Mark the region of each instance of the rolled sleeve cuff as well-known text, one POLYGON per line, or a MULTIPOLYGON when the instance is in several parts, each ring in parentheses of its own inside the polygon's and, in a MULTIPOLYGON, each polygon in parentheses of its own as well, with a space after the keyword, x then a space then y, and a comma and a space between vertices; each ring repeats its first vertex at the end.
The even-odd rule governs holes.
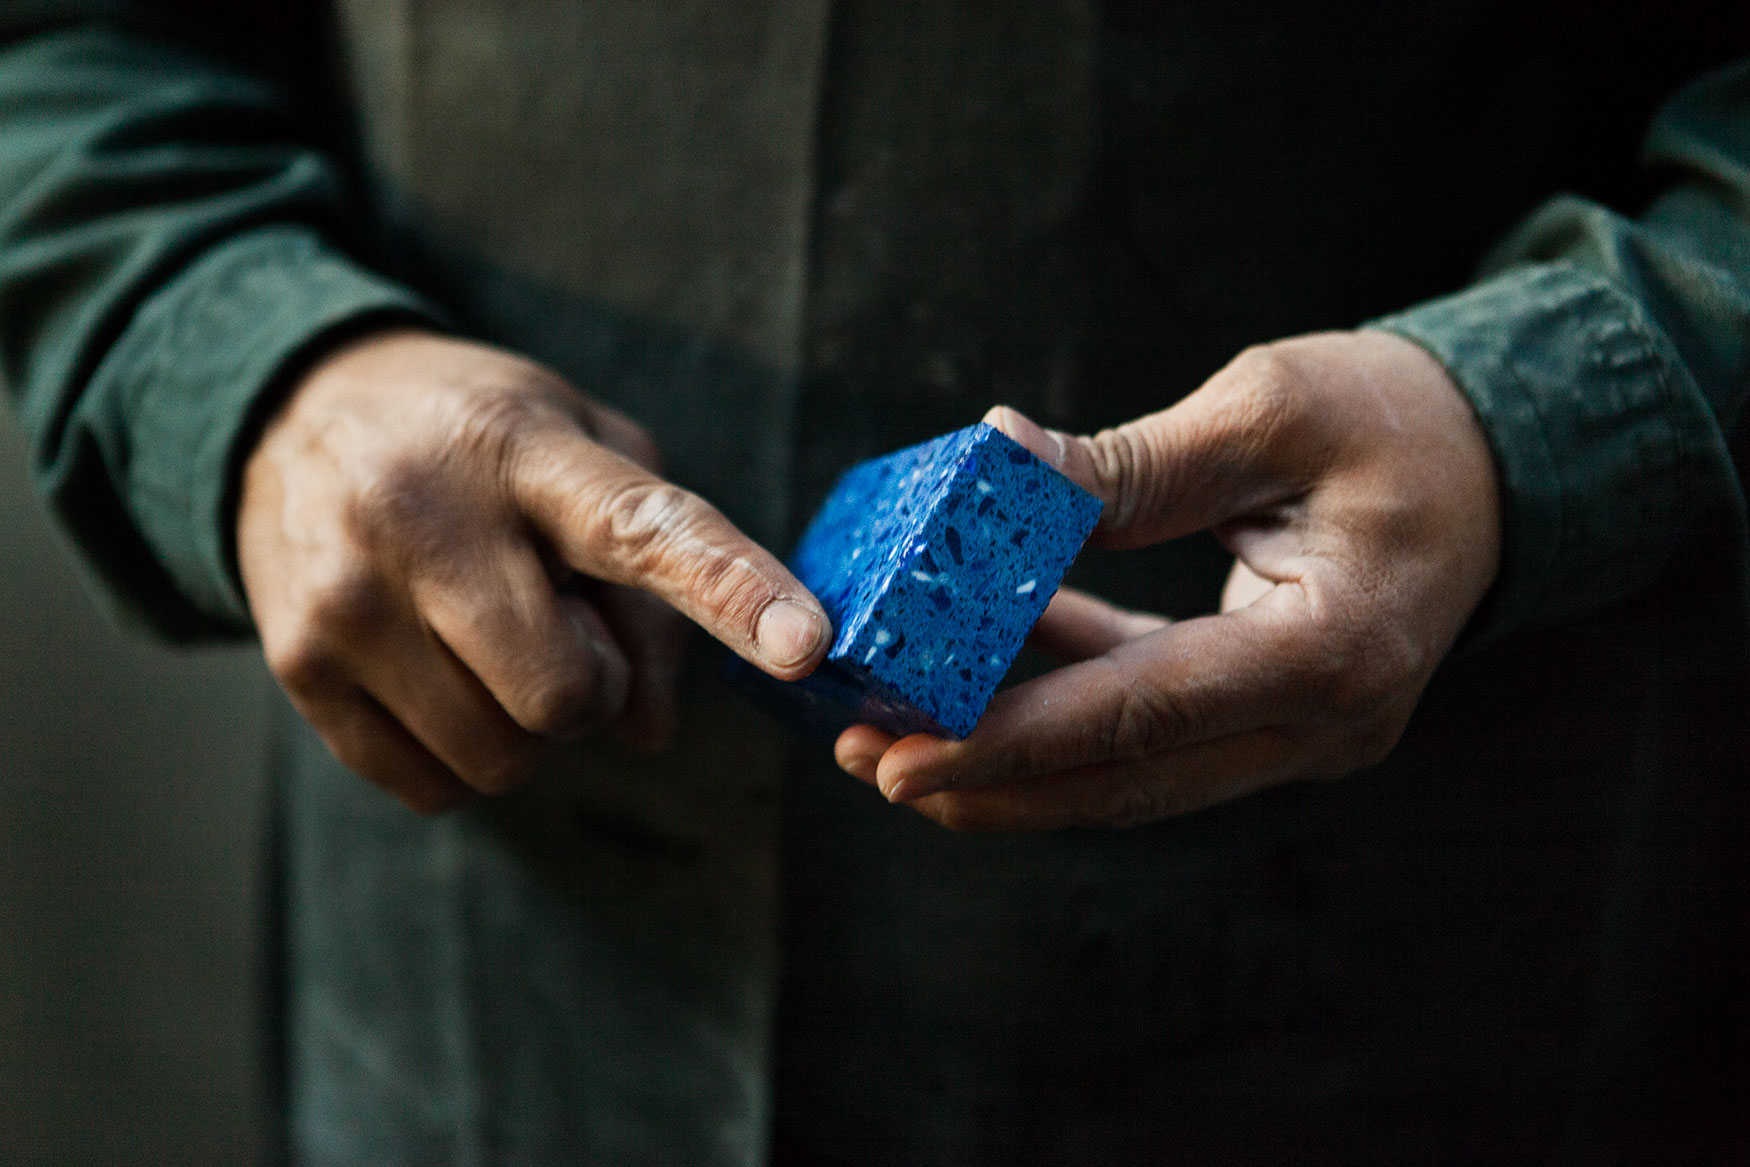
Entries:
POLYGON ((1485 643, 1517 629, 1581 615, 1626 597, 1650 581, 1669 560, 1706 497, 1714 493, 1723 443, 1717 423, 1669 341, 1632 298, 1590 270, 1560 262, 1516 267, 1468 290, 1367 324, 1419 343, 1443 363, 1472 403, 1491 445, 1501 485, 1503 540, 1500 576, 1464 636, 1469 647, 1485 643))
POLYGON ((257 426, 288 377, 336 335, 398 318, 439 323, 437 310, 413 293, 363 269, 327 245, 313 228, 273 225, 236 236, 210 250, 146 300, 98 370, 96 378, 112 378, 128 417, 129 451, 122 482, 124 501, 147 544, 203 624, 220 633, 247 633, 252 623, 235 564, 233 517, 236 480, 257 426))

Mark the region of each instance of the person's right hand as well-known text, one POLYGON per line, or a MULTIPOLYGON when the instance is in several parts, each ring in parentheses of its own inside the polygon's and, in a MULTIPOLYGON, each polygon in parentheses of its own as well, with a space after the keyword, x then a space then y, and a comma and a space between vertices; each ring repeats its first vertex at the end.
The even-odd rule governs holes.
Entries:
POLYGON ((816 600, 783 566, 702 499, 657 477, 655 445, 631 419, 584 397, 553 372, 497 349, 410 330, 374 334, 340 347, 302 377, 267 426, 243 468, 236 529, 239 569, 268 664, 294 705, 342 762, 422 813, 448 808, 475 792, 504 793, 528 777, 550 740, 580 736, 611 722, 634 744, 655 748, 673 731, 675 679, 686 615, 753 664, 784 680, 809 673, 829 645, 830 623, 816 600))

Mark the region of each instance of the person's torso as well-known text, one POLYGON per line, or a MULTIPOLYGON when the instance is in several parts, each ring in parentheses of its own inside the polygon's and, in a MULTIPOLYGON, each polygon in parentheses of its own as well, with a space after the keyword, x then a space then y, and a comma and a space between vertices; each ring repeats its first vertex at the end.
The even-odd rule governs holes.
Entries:
MULTIPOLYGON (((850 462, 969 422, 1001 400, 1065 427, 1092 428, 1170 404, 1247 343, 1359 321, 1461 285, 1494 237, 1558 189, 1633 200, 1635 143, 1657 97, 1728 46, 1684 37, 1680 11, 1562 4, 883 3, 801 0, 653 5, 632 0, 339 0, 337 29, 388 259, 455 309, 461 328, 532 353, 647 423, 668 451, 672 472, 777 545, 850 462)), ((955 839, 879 803, 816 756, 795 764, 787 790, 785 988, 779 1057, 779 1152, 801 1162, 873 1139, 896 1161, 1017 1161, 1102 1146, 1118 1157, 1174 1157, 1137 1141, 1178 1129, 1184 1153, 1291 1149, 1306 1123, 1389 1157, 1429 1132, 1475 1122, 1480 1152, 1544 1147, 1600 1007, 1594 953, 1608 945, 1628 806, 1666 796, 1643 758, 1685 723, 1669 694, 1707 692, 1707 673, 1682 677, 1625 651, 1622 629, 1639 629, 1677 656, 1695 635, 1654 598, 1627 618, 1539 636, 1440 681, 1393 760, 1352 784, 1287 790, 1147 831, 992 840, 955 839), (1368 1097, 1376 1135, 1340 1128, 1368 1097)), ((713 810, 771 783, 784 763, 781 731, 731 714, 712 721, 739 744, 733 768, 701 737, 647 799, 598 760, 543 797, 595 805, 757 867, 773 836, 713 810)), ((1129 603, 1183 615, 1212 605, 1226 559, 1210 540, 1143 555, 1090 557, 1078 580, 1129 603)), ((757 955, 720 970, 756 985, 774 973, 757 955)), ((690 699, 714 710, 732 699, 703 683, 690 699)), ((758 1010, 736 1032, 758 1048, 758 1010)))

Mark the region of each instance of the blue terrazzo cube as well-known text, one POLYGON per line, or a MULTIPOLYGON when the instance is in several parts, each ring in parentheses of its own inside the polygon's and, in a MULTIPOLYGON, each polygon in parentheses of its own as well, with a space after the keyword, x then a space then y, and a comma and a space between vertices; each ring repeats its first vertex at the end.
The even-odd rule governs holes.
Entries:
POLYGON ((792 688, 791 709, 819 730, 864 722, 898 735, 920 732, 961 739, 971 730, 1098 519, 1102 503, 999 431, 982 423, 854 467, 842 477, 800 541, 790 567, 820 600, 834 623, 836 638, 820 670, 792 688))

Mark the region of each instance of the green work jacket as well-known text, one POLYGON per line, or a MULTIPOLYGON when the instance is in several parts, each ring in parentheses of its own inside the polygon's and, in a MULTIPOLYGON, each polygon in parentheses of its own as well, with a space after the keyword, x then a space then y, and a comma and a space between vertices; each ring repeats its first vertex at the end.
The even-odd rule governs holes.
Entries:
MULTIPOLYGON (((643 421, 666 447, 671 473, 776 548, 849 461, 968 422, 1001 400, 1059 426, 1092 429, 1170 404, 1249 342, 1370 321, 1428 347, 1465 390, 1488 434, 1503 488, 1503 572, 1390 759, 1338 785, 1285 788, 1144 830, 955 838, 876 798, 717 687, 703 650, 686 687, 681 746, 655 761, 596 744, 564 756, 524 793, 436 821, 418 820, 342 770, 289 714, 278 749, 287 1137, 301 1162, 1075 1162, 1572 1157, 1728 1146, 1745 1119, 1746 401, 1750 388, 1750 64, 1740 4, 1041 2, 822 0, 336 0, 334 5, 0 1, 0 380, 30 435, 35 482, 115 610, 175 641, 250 633, 231 540, 236 473, 257 424, 298 369, 347 334, 408 319, 518 348, 643 421)), ((1227 559, 1206 537, 1146 553, 1089 556, 1076 580, 1123 602, 1183 615, 1212 607, 1227 559)))

